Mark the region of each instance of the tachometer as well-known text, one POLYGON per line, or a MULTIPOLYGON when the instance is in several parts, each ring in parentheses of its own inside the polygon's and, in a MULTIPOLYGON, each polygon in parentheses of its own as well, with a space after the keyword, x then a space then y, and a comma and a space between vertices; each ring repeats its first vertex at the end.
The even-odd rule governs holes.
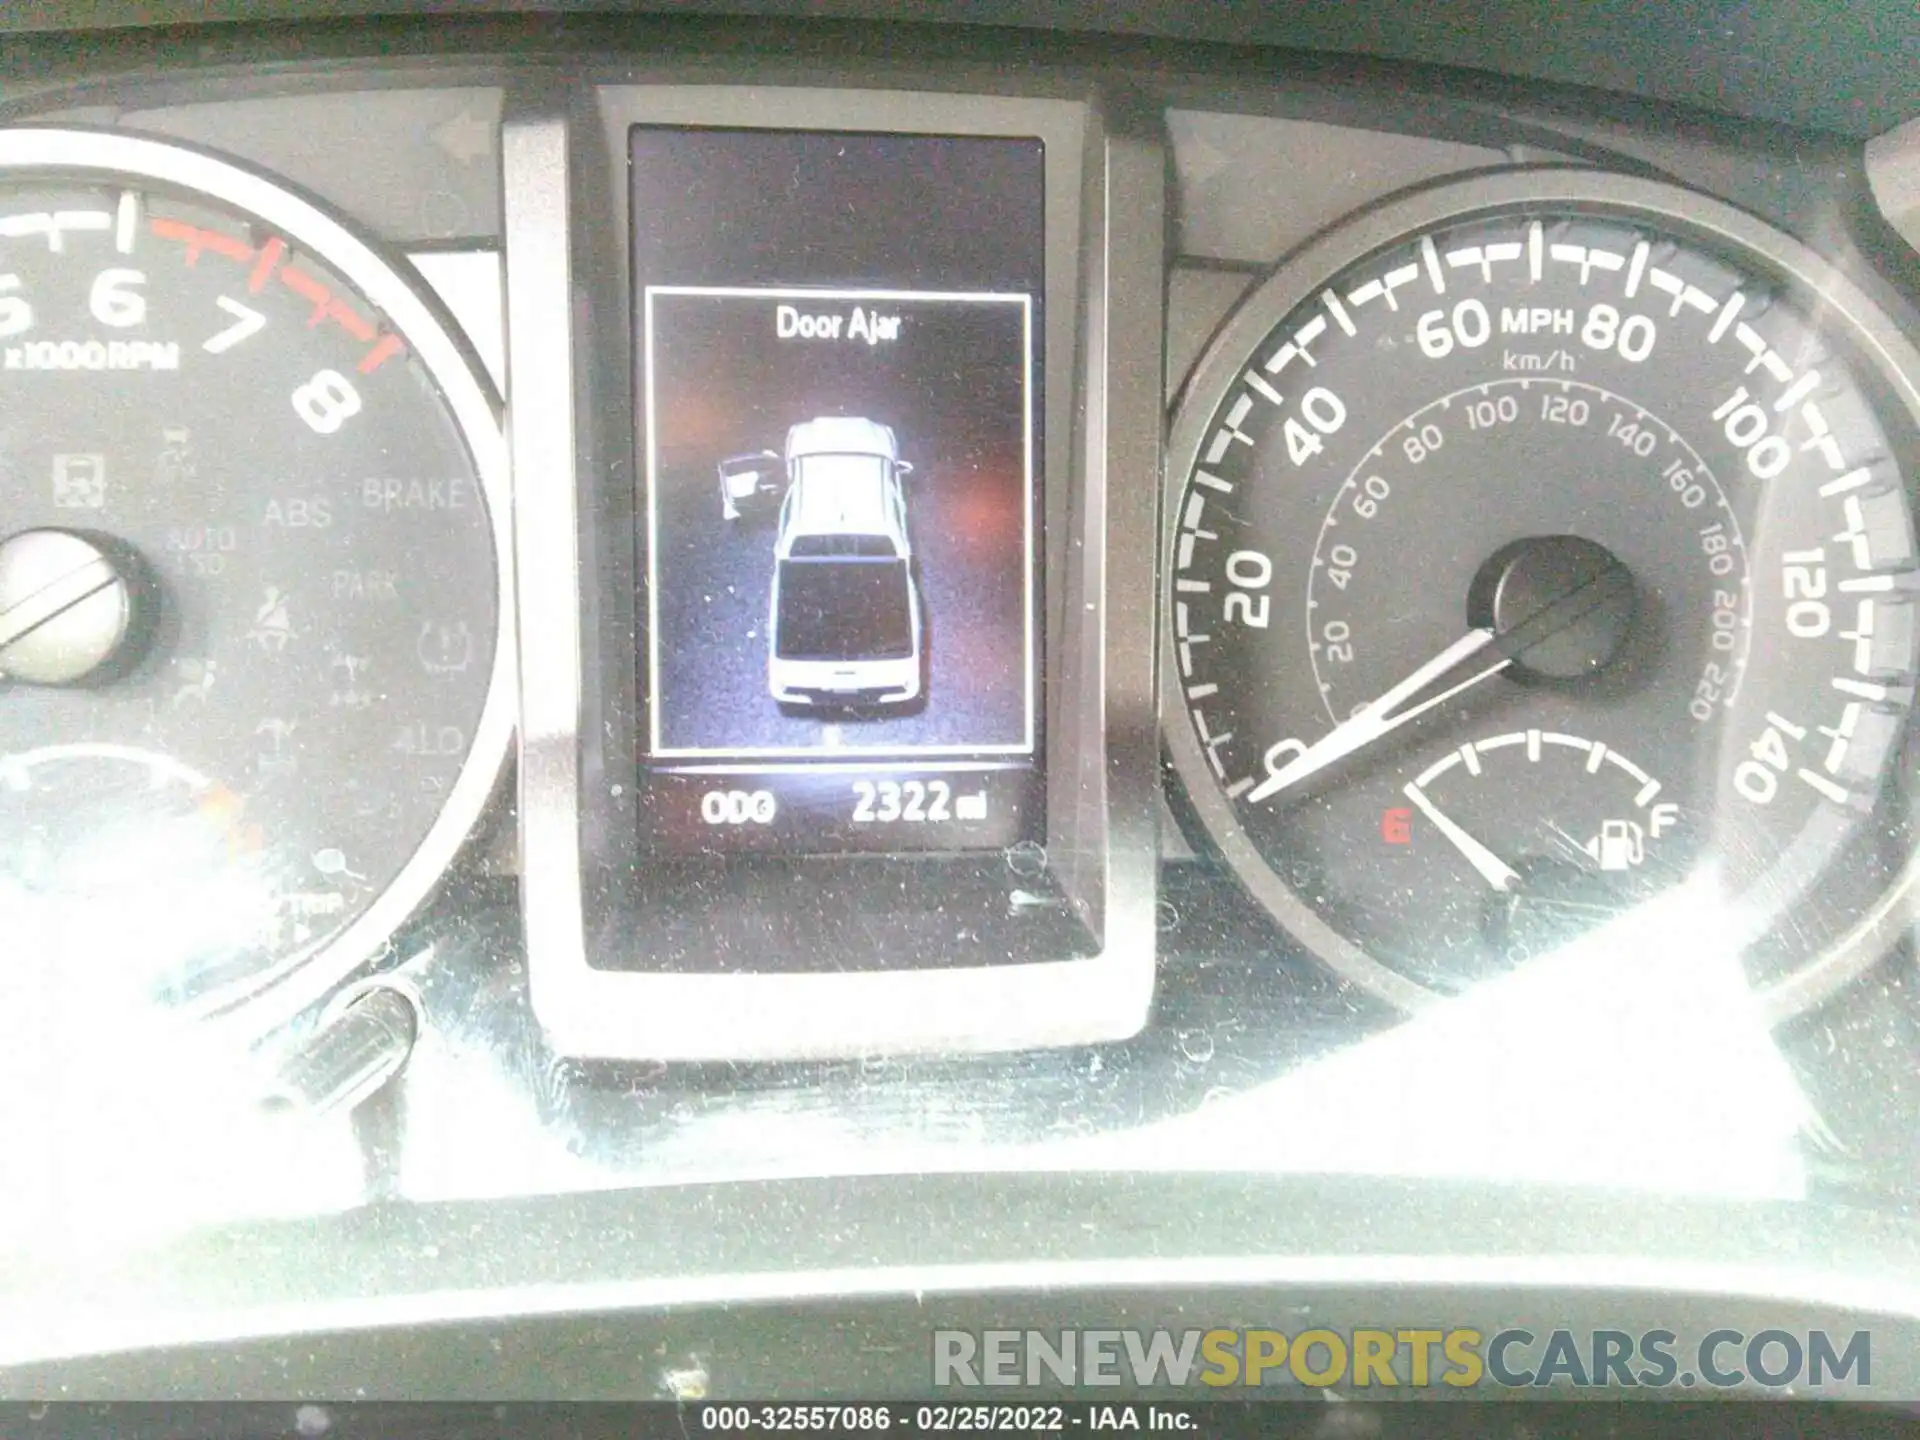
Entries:
MULTIPOLYGON (((1335 969, 1407 1006, 1562 944, 1684 879, 1710 881, 1744 944, 1840 867, 1854 884, 1913 708, 1919 582, 1909 484, 1920 425, 1920 358, 1882 308, 1796 242, 1717 202, 1649 181, 1555 168, 1446 184, 1387 205, 1308 249, 1252 296, 1202 360, 1174 427, 1166 551, 1164 726, 1195 814, 1258 899, 1335 969)), ((1878 875, 1842 933, 1773 942, 1755 976, 1777 1013, 1808 1003, 1871 957, 1875 918, 1904 879, 1878 875)))
POLYGON ((311 998, 378 949, 431 888, 494 789, 509 737, 509 628, 503 613, 505 459, 495 408, 433 309, 367 244, 305 200, 207 154, 116 133, 0 130, 0 923, 9 956, 79 981, 91 994, 217 1010, 271 988, 287 1008, 311 998))

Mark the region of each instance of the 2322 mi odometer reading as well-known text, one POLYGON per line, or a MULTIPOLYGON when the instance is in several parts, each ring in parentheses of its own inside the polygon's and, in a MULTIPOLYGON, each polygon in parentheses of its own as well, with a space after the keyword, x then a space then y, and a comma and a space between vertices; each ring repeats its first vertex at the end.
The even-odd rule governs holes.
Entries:
MULTIPOLYGON (((1888 888, 1866 840, 1914 698, 1916 549, 1903 465, 1915 438, 1914 355, 1888 317, 1794 242, 1715 202, 1652 183, 1570 171, 1532 171, 1441 187, 1388 206, 1319 243, 1253 295, 1202 362, 1175 428, 1167 607, 1168 736, 1198 817, 1256 896, 1333 967, 1402 1005, 1458 988, 1590 930, 1682 880, 1709 873, 1732 935, 1752 943, 1823 875, 1870 887, 1856 911, 1888 888)), ((1829 935, 1767 954, 1762 983, 1809 998, 1801 972, 1856 963, 1862 938, 1829 935)))

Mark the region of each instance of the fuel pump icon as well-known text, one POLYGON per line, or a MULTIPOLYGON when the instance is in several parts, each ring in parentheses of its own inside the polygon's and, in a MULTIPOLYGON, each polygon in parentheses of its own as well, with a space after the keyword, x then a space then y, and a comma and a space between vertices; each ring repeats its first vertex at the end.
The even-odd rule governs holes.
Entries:
POLYGON ((1634 869, 1646 862, 1648 839, 1657 842, 1680 821, 1680 807, 1667 801, 1650 806, 1644 813, 1648 823, 1645 829, 1637 822, 1623 817, 1601 821, 1598 834, 1587 840, 1582 848, 1589 857, 1596 861, 1603 872, 1620 872, 1634 869))
POLYGON ((1584 847, 1589 856, 1598 861, 1602 871, 1622 871, 1639 866, 1645 859, 1645 833, 1639 824, 1626 819, 1610 819, 1602 822, 1599 834, 1588 841, 1584 847))

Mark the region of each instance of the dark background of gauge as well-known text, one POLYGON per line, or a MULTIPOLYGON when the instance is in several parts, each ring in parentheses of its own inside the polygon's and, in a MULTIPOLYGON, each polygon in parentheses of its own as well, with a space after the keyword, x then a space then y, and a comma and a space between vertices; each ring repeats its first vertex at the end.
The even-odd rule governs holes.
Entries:
MULTIPOLYGON (((124 257, 108 233, 72 233, 56 253, 37 240, 10 240, 11 263, 37 324, 13 341, 129 338, 178 344, 178 369, 10 373, 6 387, 17 405, 0 458, 0 485, 12 492, 0 535, 49 526, 95 536, 110 552, 135 554, 135 631, 109 667, 73 686, 13 686, 0 710, 0 742, 13 752, 84 742, 122 744, 179 760, 244 801, 231 825, 260 828, 260 862, 241 896, 193 892, 203 873, 179 874, 173 928, 147 927, 155 958, 194 932, 188 918, 206 911, 210 923, 165 986, 174 999, 202 1000, 341 936, 401 876, 436 825, 480 732, 499 623, 492 524, 467 442, 421 359, 404 351, 364 376, 356 366, 370 346, 339 324, 309 325, 310 300, 269 278, 256 294, 245 289, 251 263, 208 251, 194 258, 151 223, 185 223, 264 243, 274 230, 235 202, 132 176, 122 182, 77 172, 57 185, 0 172, 0 211, 113 208, 123 187, 143 194, 137 240, 124 257), (89 285, 116 260, 140 273, 145 321, 121 330, 89 315, 89 285), (349 373, 360 405, 332 432, 304 421, 289 396, 328 368, 349 373), (235 324, 218 302, 237 290, 264 324, 226 351, 209 353, 201 342, 235 324), (100 461, 100 492, 77 505, 58 489, 60 460, 100 461), (212 917, 254 903, 275 907, 274 938, 261 944, 212 917), (413 504, 368 506, 362 485, 418 487, 413 504), (289 908, 338 895, 339 911, 289 908), (353 594, 341 586, 386 577, 353 594)), ((88 838, 82 826, 101 814, 66 795, 33 811, 35 836, 54 854, 88 838)), ((367 320, 378 312, 326 257, 295 247, 284 262, 367 320)), ((236 829, 227 844, 242 866, 254 843, 236 829)), ((195 796, 159 797, 192 816, 195 796)), ((84 888, 66 903, 97 905, 84 888)))

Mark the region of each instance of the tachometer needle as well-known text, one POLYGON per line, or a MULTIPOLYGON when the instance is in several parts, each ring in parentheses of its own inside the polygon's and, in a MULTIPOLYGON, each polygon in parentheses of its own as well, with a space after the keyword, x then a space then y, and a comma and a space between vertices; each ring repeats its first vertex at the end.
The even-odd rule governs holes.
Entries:
POLYGON ((1488 627, 1473 629, 1274 772, 1245 796, 1247 802, 1258 802, 1296 784, 1512 664, 1511 657, 1503 657, 1455 685, 1419 703, 1406 705, 1423 691, 1492 643, 1497 633, 1488 627))
POLYGON ((1479 841, 1469 834, 1435 805, 1416 784, 1408 783, 1402 791, 1495 890, 1504 892, 1512 889, 1520 880, 1519 874, 1479 841))

